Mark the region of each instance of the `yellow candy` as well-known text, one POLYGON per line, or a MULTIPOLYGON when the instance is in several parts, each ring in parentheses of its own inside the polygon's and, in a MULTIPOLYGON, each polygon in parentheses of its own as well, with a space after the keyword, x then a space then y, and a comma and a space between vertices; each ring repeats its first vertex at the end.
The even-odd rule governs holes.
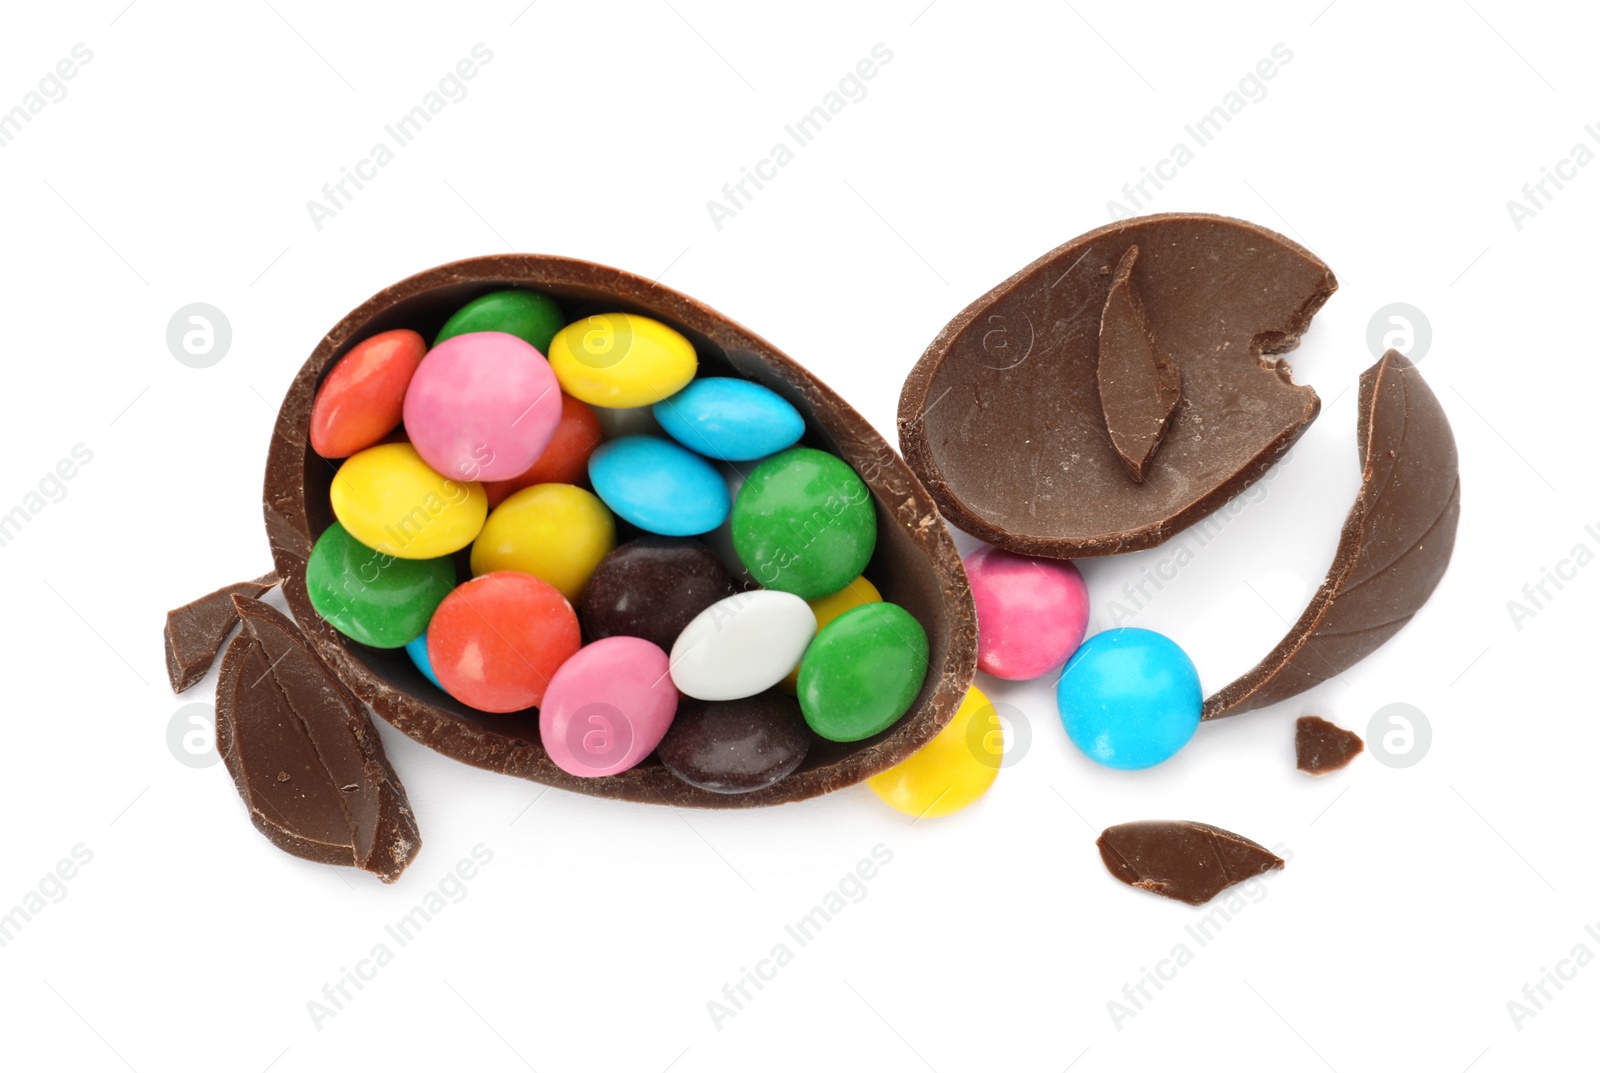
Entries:
MULTIPOLYGON (((863 576, 859 576, 838 592, 808 602, 817 620, 817 633, 845 612, 863 604, 882 602, 882 596, 875 586, 863 576)), ((779 684, 779 688, 792 695, 798 691, 798 665, 779 684)))
POLYGON ((356 453, 344 462, 333 478, 329 497, 335 517, 358 542, 383 554, 405 559, 429 559, 448 555, 470 544, 482 529, 487 512, 487 499, 481 483, 452 480, 431 469, 408 443, 381 444, 356 453))
POLYGON ((628 408, 654 404, 678 392, 693 379, 698 365, 693 346, 685 337, 660 322, 634 314, 614 313, 590 316, 567 325, 558 332, 550 344, 548 359, 564 392, 590 405, 612 408, 628 408))
POLYGON ((517 571, 538 577, 555 587, 574 604, 596 568, 615 545, 615 527, 612 515, 597 496, 571 484, 546 483, 523 489, 506 498, 489 516, 471 551, 471 568, 474 576, 505 570, 517 571))
POLYGON ((914 817, 936 817, 956 812, 973 803, 989 789, 997 776, 1003 752, 1002 727, 992 704, 977 687, 971 687, 949 724, 925 746, 900 764, 867 780, 874 792, 891 807, 914 817))

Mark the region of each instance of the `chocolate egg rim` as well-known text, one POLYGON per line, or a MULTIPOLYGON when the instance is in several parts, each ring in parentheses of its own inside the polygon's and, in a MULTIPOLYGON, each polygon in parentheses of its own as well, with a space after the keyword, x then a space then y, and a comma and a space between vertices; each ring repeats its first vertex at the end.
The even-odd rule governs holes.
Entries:
POLYGON ((935 501, 912 470, 865 418, 809 371, 759 336, 695 299, 632 273, 576 259, 549 255, 497 255, 467 259, 425 270, 379 291, 345 316, 325 335, 291 382, 280 408, 266 462, 264 520, 288 605, 321 658, 376 714, 409 736, 463 763, 598 797, 709 808, 759 807, 815 797, 862 781, 908 757, 940 731, 955 713, 976 671, 976 615, 960 557, 935 501), (884 576, 885 597, 912 606, 930 638, 930 672, 912 708, 887 731, 860 742, 834 747, 821 741, 802 767, 767 789, 733 796, 713 793, 684 784, 653 759, 627 772, 593 779, 569 775, 551 762, 539 740, 536 713, 497 716, 473 712, 433 690, 401 650, 381 653, 349 641, 311 608, 305 585, 305 559, 331 512, 317 490, 331 481, 333 465, 311 452, 308 435, 310 410, 318 386, 337 360, 363 338, 391 327, 435 328, 466 301, 512 285, 544 291, 568 307, 599 307, 653 316, 688 336, 700 351, 703 376, 727 370, 775 390, 806 417, 806 442, 823 446, 848 462, 870 488, 878 514, 880 535, 871 570, 884 576), (509 732, 509 720, 524 719, 520 734, 509 732))
POLYGON ((1329 266, 1301 243, 1251 221, 1215 213, 1171 212, 1142 215, 1114 221, 1076 236, 1043 253, 975 298, 946 323, 925 349, 903 381, 897 412, 897 432, 902 454, 953 526, 991 545, 1020 554, 1052 558, 1073 559, 1120 554, 1156 547, 1209 515, 1256 482, 1286 454, 1320 412, 1320 399, 1309 385, 1295 383, 1288 362, 1272 357, 1295 349, 1316 314, 1339 285, 1329 266), (925 416, 944 396, 931 396, 942 368, 956 343, 983 317, 1021 285, 1075 255, 1071 268, 1102 239, 1127 231, 1180 221, 1224 225, 1256 234, 1298 256, 1322 271, 1323 282, 1281 326, 1258 331, 1252 341, 1250 351, 1288 387, 1299 390, 1308 402, 1305 416, 1297 425, 1274 436, 1240 470, 1216 483, 1177 512, 1120 533, 1078 538, 1023 530, 1013 514, 992 518, 966 501, 965 486, 954 487, 927 434, 925 416))

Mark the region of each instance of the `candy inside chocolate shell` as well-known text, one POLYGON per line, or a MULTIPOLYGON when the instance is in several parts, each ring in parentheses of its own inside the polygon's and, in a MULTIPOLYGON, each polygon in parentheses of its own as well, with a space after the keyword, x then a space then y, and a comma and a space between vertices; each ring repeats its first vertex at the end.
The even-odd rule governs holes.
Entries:
POLYGON ((282 404, 268 456, 264 500, 266 526, 288 604, 317 651, 347 686, 385 719, 413 738, 466 763, 583 793, 646 802, 718 808, 764 806, 808 798, 859 782, 907 757, 939 731, 959 706, 975 671, 977 620, 956 547, 922 483, 864 418, 809 372, 769 343, 699 302, 636 275, 582 261, 541 255, 503 255, 461 261, 420 273, 380 292, 352 312, 328 333, 296 376, 282 404), (844 745, 817 741, 800 768, 767 789, 745 794, 718 794, 682 783, 652 757, 629 772, 598 778, 576 778, 552 764, 540 742, 535 711, 493 715, 466 708, 428 683, 401 650, 372 650, 346 638, 312 610, 305 588, 305 562, 315 538, 334 520, 327 495, 335 467, 309 449, 309 413, 318 383, 343 353, 376 332, 405 327, 432 338, 452 313, 478 296, 508 286, 529 287, 553 296, 570 316, 598 310, 642 313, 672 326, 695 343, 702 376, 740 376, 762 383, 795 405, 807 421, 804 443, 839 455, 861 475, 874 497, 879 533, 876 551, 865 572, 888 600, 904 606, 925 627, 930 645, 930 672, 911 710, 890 729, 865 741, 844 745))

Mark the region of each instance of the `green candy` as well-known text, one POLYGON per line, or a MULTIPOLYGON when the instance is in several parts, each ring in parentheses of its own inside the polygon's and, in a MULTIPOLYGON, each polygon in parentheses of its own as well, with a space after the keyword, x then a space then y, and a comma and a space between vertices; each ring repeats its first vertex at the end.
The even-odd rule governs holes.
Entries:
POLYGON ((866 485, 850 466, 831 453, 799 446, 773 455, 754 467, 739 492, 731 511, 732 542, 740 561, 763 587, 788 592, 810 601, 840 591, 863 572, 874 550, 877 525, 873 502, 866 485))
POLYGON ((565 324, 565 319, 555 301, 546 295, 532 290, 515 288, 488 293, 472 301, 451 316, 434 340, 434 346, 454 336, 481 331, 499 331, 519 337, 537 349, 542 354, 547 354, 552 339, 565 324))
POLYGON ((335 521, 318 539, 306 564, 306 587, 313 608, 339 631, 357 642, 378 648, 400 648, 423 634, 435 609, 455 585, 456 575, 451 557, 416 560, 395 558, 364 546, 335 521))
POLYGON ((799 667, 798 696, 804 718, 814 733, 834 742, 855 742, 887 729, 909 710, 920 690, 928 670, 929 648, 926 634, 920 623, 902 607, 891 603, 869 603, 845 612, 819 632, 807 649, 799 667))

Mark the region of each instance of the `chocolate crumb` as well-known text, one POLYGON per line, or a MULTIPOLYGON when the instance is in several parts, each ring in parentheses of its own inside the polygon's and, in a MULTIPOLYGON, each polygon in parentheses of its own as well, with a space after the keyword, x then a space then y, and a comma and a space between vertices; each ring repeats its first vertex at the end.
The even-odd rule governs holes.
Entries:
POLYGON ((1364 742, 1360 736, 1317 716, 1307 715, 1297 719, 1295 741, 1298 770, 1314 775, 1321 775, 1342 769, 1364 750, 1364 742))

